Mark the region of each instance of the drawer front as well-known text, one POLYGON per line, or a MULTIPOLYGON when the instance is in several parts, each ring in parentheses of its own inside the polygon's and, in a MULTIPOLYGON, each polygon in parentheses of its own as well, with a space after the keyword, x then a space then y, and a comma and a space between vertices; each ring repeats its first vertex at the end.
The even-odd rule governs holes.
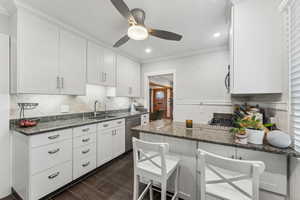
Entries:
POLYGON ((74 149, 73 153, 74 161, 82 160, 82 159, 90 156, 96 154, 96 143, 93 143, 91 144, 79 147, 75 149, 74 149))
POLYGON ((124 118, 122 119, 112 121, 114 126, 114 127, 125 126, 125 119, 124 118))
POLYGON ((74 180, 82 176, 95 169, 96 167, 96 154, 93 155, 88 157, 81 160, 75 161, 74 160, 73 167, 73 178, 74 180))
POLYGON ((31 199, 39 199, 44 196, 67 184, 72 181, 72 162, 70 161, 47 170, 34 176, 32 176, 31 189, 31 199))
POLYGON ((92 134, 87 134, 73 139, 74 144, 74 148, 80 147, 81 146, 90 144, 95 143, 96 143, 96 133, 90 133, 92 134))
POLYGON ((73 160, 72 159, 72 141, 73 140, 70 139, 44 146, 32 149, 31 168, 31 174, 35 174, 42 171, 50 168, 64 162, 73 160))
POLYGON ((72 138, 72 129, 66 129, 64 130, 51 132, 38 135, 32 136, 30 137, 31 147, 36 147, 50 144, 58 142, 64 140, 72 138))
POLYGON ((104 122, 98 124, 98 130, 103 130, 117 127, 121 126, 125 126, 125 119, 123 118, 121 119, 115 120, 104 122))
POLYGON ((73 135, 74 137, 78 137, 83 135, 92 133, 96 133, 97 129, 97 125, 95 124, 91 125, 89 125, 78 127, 73 129, 73 135))
POLYGON ((98 124, 98 130, 103 130, 113 128, 114 127, 113 123, 114 125, 113 121, 106 121, 108 122, 103 122, 98 124))

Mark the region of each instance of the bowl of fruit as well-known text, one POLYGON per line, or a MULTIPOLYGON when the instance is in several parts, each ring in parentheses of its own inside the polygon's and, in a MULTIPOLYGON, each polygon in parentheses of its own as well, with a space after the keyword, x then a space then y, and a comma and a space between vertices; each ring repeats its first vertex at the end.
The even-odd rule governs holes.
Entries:
POLYGON ((24 128, 29 127, 33 127, 37 125, 40 120, 38 119, 21 119, 19 122, 19 126, 24 128))

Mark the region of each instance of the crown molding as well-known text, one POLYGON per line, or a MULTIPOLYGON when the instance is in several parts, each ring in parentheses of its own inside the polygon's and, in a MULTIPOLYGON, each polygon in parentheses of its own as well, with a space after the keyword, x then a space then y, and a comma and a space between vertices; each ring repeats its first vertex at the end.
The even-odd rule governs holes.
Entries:
POLYGON ((242 1, 244 0, 231 0, 232 4, 236 5, 237 4, 241 2, 242 1))
POLYGON ((168 56, 152 58, 143 60, 141 62, 142 64, 146 64, 151 63, 165 61, 173 59, 179 59, 187 57, 190 57, 198 55, 211 53, 223 51, 227 51, 229 50, 227 45, 223 45, 221 46, 220 46, 212 48, 199 49, 197 50, 187 51, 183 53, 182 52, 180 53, 168 56))
POLYGON ((140 59, 137 58, 115 48, 114 48, 110 45, 104 42, 85 32, 63 22, 58 19, 47 14, 29 5, 24 3, 19 0, 14 0, 14 4, 16 8, 16 10, 19 9, 23 9, 32 13, 37 16, 42 18, 62 28, 72 32, 86 39, 87 40, 95 43, 116 53, 117 54, 130 58, 130 59, 140 63, 140 59))

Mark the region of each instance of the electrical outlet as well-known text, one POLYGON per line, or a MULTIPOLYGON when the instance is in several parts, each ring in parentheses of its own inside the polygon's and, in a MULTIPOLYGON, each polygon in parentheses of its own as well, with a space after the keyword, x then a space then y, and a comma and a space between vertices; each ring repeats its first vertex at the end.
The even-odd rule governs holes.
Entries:
POLYGON ((69 113, 69 105, 61 105, 60 108, 60 112, 63 113, 69 113))

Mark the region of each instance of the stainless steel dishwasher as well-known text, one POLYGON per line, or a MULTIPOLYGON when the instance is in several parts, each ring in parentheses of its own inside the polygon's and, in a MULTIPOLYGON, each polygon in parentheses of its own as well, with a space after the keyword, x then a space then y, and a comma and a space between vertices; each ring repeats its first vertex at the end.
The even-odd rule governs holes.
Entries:
POLYGON ((137 116, 135 116, 126 118, 126 129, 125 144, 125 148, 126 152, 132 150, 132 137, 136 137, 139 138, 139 134, 132 131, 131 132, 131 128, 137 126, 141 125, 141 116, 139 115, 137 116))

